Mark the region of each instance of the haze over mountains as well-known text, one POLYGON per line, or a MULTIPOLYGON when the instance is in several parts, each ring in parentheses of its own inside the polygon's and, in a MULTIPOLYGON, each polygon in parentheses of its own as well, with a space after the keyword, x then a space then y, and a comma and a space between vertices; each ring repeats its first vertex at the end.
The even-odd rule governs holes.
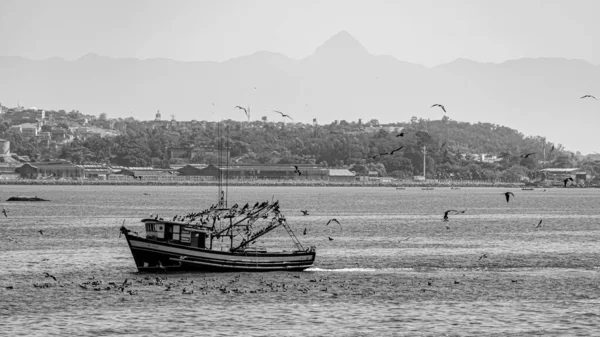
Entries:
POLYGON ((89 54, 72 62, 57 58, 35 61, 17 57, 0 57, 0 104, 11 107, 20 101, 21 105, 52 109, 79 110, 84 113, 98 114, 104 112, 110 117, 132 117, 151 120, 158 109, 165 119, 174 114, 177 120, 203 119, 218 120, 225 118, 245 120, 243 111, 233 109, 234 105, 251 106, 252 121, 267 115, 269 120, 284 120, 271 110, 285 111, 297 121, 310 122, 315 117, 320 124, 336 120, 378 119, 382 122, 408 121, 413 116, 439 120, 444 114, 441 109, 429 107, 436 102, 446 106, 448 118, 461 121, 495 123, 515 128, 527 135, 540 135, 565 145, 567 149, 587 153, 598 150, 600 139, 596 129, 600 122, 600 101, 579 98, 587 93, 600 97, 600 67, 584 61, 558 58, 517 59, 498 64, 482 63, 461 59, 431 68, 402 61, 392 56, 373 55, 347 32, 342 31, 329 39, 310 56, 299 60, 289 58, 281 54, 263 51, 222 62, 182 62, 166 59, 151 59, 111 58, 89 54))

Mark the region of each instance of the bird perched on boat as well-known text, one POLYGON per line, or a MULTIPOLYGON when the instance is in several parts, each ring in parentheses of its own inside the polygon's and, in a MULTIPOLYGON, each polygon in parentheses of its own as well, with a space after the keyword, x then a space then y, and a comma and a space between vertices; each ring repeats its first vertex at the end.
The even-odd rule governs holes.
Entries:
POLYGON ((298 166, 294 165, 293 167, 295 168, 294 173, 297 173, 298 175, 302 175, 301 171, 299 170, 298 166))
POLYGON ((534 153, 529 153, 520 155, 520 157, 525 158, 527 158, 531 155, 535 154, 537 152, 532 152, 534 153))
POLYGON ((281 114, 282 117, 286 117, 290 119, 291 120, 293 120, 289 115, 285 114, 282 112, 275 110, 273 111, 276 112, 280 114, 281 114))
POLYGON ((538 228, 541 227, 543 219, 542 218, 536 226, 534 226, 534 228, 538 228))
POLYGON ((455 210, 448 210, 444 212, 443 222, 444 221, 449 221, 449 220, 448 216, 449 212, 459 212, 455 210))
POLYGON ((430 107, 436 107, 436 106, 441 108, 444 112, 445 114, 446 112, 446 111, 445 107, 441 104, 434 104, 430 107))
POLYGON ((8 211, 3 208, 2 210, 2 214, 3 213, 5 217, 7 217, 7 213, 8 211))
POLYGON ((572 181, 574 180, 570 177, 567 178, 563 180, 564 184, 564 187, 566 187, 569 180, 572 181))
POLYGON ((306 210, 301 210, 301 211, 305 217, 306 216, 309 215, 308 211, 306 210))
POLYGON ((507 203, 508 201, 509 203, 509 199, 511 195, 512 196, 515 197, 513 193, 509 191, 509 192, 502 193, 505 195, 507 203))
POLYGON ((581 97, 580 98, 580 99, 589 98, 593 98, 594 100, 598 100, 597 98, 592 95, 591 95, 587 94, 589 95, 585 95, 581 97))
POLYGON ((47 278, 51 278, 55 281, 57 281, 56 277, 52 275, 47 272, 45 272, 45 277, 47 278))
POLYGON ((43 234, 43 230, 38 230, 38 231, 42 236, 43 234))

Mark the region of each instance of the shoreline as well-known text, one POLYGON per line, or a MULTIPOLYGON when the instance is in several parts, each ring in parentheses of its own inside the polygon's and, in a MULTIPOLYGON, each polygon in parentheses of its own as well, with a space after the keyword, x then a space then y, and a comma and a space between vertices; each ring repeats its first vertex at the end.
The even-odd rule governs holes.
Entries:
MULTIPOLYGON (((274 186, 305 187, 399 187, 403 188, 410 187, 432 188, 441 187, 451 188, 472 187, 494 187, 517 188, 525 187, 525 183, 491 182, 457 181, 449 182, 419 182, 409 181, 387 182, 358 182, 324 181, 280 180, 254 180, 252 181, 235 180, 227 182, 229 186, 263 186, 267 187, 274 186)), ((17 180, 0 180, 0 185, 41 185, 48 186, 57 185, 61 186, 70 185, 120 186, 218 186, 217 181, 135 181, 103 180, 32 180, 21 179, 17 180)))

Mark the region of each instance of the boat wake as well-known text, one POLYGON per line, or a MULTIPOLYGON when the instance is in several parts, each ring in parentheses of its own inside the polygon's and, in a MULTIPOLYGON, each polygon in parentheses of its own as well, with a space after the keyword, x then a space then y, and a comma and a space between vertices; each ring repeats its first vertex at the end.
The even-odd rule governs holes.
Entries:
POLYGON ((388 273, 394 273, 401 272, 414 271, 414 268, 343 268, 335 269, 313 268, 309 268, 305 271, 312 272, 357 272, 388 273))

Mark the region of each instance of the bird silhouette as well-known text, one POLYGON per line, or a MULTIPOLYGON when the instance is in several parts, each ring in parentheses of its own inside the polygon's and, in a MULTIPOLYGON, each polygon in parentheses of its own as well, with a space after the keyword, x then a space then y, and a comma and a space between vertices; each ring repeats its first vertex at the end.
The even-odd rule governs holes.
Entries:
POLYGON ((507 203, 508 201, 509 203, 509 199, 511 195, 512 196, 515 197, 513 193, 509 191, 509 192, 502 193, 505 195, 507 203))
POLYGON ((342 227, 340 223, 337 219, 333 218, 334 219, 331 219, 325 224, 328 225, 333 222, 337 223, 342 229, 342 227))
POLYGON ((328 237, 329 241, 333 241, 334 239, 330 237, 328 237))
POLYGON ((564 188, 565 186, 566 188, 568 181, 573 181, 572 177, 569 177, 563 180, 564 184, 564 188))
POLYGON ((56 277, 46 272, 45 273, 45 277, 47 278, 51 278, 55 281, 57 281, 56 277))
POLYGON ((440 104, 434 104, 430 107, 435 107, 437 106, 441 108, 444 112, 445 114, 446 112, 446 110, 444 106, 440 104))
POLYGON ((388 154, 392 155, 396 152, 402 149, 404 147, 402 146, 394 150, 393 150, 388 154))
POLYGON ((295 168, 294 173, 298 173, 299 176, 303 174, 301 172, 298 167, 299 166, 294 165, 293 167, 295 168))
POLYGON ((247 116, 248 111, 247 113, 247 109, 241 106, 235 106, 234 108, 240 109, 244 111, 247 116))
POLYGON ((307 233, 307 228, 305 228, 303 232, 303 235, 306 235, 307 233))
POLYGON ((455 210, 448 210, 444 212, 444 214, 443 221, 447 221, 449 220, 448 215, 451 212, 458 212, 455 210))
POLYGON ((306 210, 301 210, 301 211, 305 217, 306 216, 309 215, 308 211, 306 210))
POLYGON ((593 98, 594 100, 598 100, 597 98, 592 95, 585 95, 581 97, 580 98, 580 99, 589 98, 593 98))
POLYGON ((6 211, 3 207, 2 212, 3 213, 6 218, 7 216, 7 212, 9 211, 6 211))
POLYGON ((38 231, 42 236, 43 234, 43 230, 38 230, 38 231))
POLYGON ((275 110, 273 111, 278 113, 281 114, 282 117, 286 117, 290 119, 291 120, 292 120, 294 119, 289 116, 290 115, 285 114, 282 112, 275 110))
POLYGON ((480 256, 478 260, 480 260, 484 258, 487 258, 488 257, 487 254, 484 254, 480 256))
POLYGON ((535 152, 531 153, 523 154, 519 157, 526 158, 527 158, 531 155, 535 154, 537 152, 535 152))
POLYGON ((541 227, 543 219, 542 218, 539 222, 534 228, 538 228, 541 227))
POLYGON ((405 134, 405 132, 401 132, 394 137, 403 137, 405 134))

